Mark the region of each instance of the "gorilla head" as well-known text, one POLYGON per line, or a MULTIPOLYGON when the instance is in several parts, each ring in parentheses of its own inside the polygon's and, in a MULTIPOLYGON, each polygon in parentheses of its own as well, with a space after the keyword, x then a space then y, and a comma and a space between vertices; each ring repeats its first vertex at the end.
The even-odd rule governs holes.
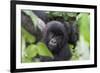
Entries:
POLYGON ((49 49, 54 53, 59 53, 61 49, 65 47, 65 44, 67 44, 67 39, 68 39, 66 30, 64 26, 65 25, 58 21, 51 21, 47 23, 45 36, 44 39, 45 37, 45 42, 49 49))

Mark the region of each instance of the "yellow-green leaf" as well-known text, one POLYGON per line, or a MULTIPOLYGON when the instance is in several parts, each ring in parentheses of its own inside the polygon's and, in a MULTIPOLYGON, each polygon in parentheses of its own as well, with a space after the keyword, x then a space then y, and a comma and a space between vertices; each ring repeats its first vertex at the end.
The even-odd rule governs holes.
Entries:
POLYGON ((34 36, 31 34, 26 30, 22 27, 21 29, 22 33, 22 35, 25 39, 25 41, 30 43, 34 43, 36 40, 35 36, 34 36))
POLYGON ((47 56, 53 58, 53 55, 52 54, 44 43, 39 42, 37 45, 38 47, 37 51, 38 49, 38 54, 42 56, 47 56))
POLYGON ((29 45, 26 49, 26 51, 25 49, 27 57, 32 58, 36 56, 37 54, 37 46, 32 44, 33 45, 29 45))

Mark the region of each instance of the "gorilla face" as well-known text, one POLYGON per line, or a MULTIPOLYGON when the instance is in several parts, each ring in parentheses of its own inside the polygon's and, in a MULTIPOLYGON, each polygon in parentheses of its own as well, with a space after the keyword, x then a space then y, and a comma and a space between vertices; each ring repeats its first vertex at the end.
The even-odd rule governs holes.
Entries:
POLYGON ((64 48, 64 45, 67 44, 67 40, 66 42, 67 38, 67 32, 65 30, 64 24, 60 23, 62 22, 56 21, 52 21, 47 24, 47 28, 45 38, 45 42, 48 47, 53 53, 57 53, 60 52, 61 49, 64 48))
POLYGON ((60 45, 63 40, 62 41, 63 37, 63 34, 59 34, 61 33, 57 34, 53 32, 50 32, 48 36, 48 41, 49 39, 48 43, 48 47, 52 49, 54 49, 58 47, 60 47, 60 45))

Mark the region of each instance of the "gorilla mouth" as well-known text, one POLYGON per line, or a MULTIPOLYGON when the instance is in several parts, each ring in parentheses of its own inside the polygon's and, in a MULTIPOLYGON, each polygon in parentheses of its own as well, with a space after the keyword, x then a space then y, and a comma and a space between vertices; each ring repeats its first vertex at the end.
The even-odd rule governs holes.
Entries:
POLYGON ((53 46, 57 46, 57 42, 56 38, 52 38, 49 43, 49 45, 53 46))

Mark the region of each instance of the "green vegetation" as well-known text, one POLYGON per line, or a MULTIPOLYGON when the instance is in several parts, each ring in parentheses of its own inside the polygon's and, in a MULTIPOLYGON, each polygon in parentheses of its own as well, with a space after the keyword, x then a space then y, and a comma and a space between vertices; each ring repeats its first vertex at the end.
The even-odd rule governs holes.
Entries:
MULTIPOLYGON (((89 55, 90 43, 90 14, 88 13, 81 13, 77 12, 79 13, 73 12, 55 12, 51 11, 53 12, 47 12, 49 17, 52 19, 55 17, 61 16, 59 17, 61 17, 66 21, 76 21, 79 28, 79 42, 78 40, 77 45, 75 49, 76 50, 71 49, 72 55, 73 55, 71 59, 72 60, 88 59, 89 59, 89 55), (77 19, 74 19, 75 18, 77 19), (86 52, 87 51, 89 52, 86 52)), ((21 61, 25 63, 30 62, 28 63, 32 62, 36 62, 39 60, 35 60, 35 58, 37 55, 50 57, 53 58, 53 55, 49 50, 45 44, 41 41, 37 42, 39 43, 34 43, 36 42, 36 38, 35 36, 31 34, 26 30, 22 27, 21 28, 21 45, 22 55, 21 59, 23 60, 21 61), (26 42, 30 44, 27 46, 26 42)), ((37 16, 30 11, 24 11, 29 17, 30 15, 30 19, 31 18, 34 25, 32 26, 39 27, 41 26, 39 25, 37 20, 37 16)), ((70 47, 72 47, 71 45, 70 47)))

